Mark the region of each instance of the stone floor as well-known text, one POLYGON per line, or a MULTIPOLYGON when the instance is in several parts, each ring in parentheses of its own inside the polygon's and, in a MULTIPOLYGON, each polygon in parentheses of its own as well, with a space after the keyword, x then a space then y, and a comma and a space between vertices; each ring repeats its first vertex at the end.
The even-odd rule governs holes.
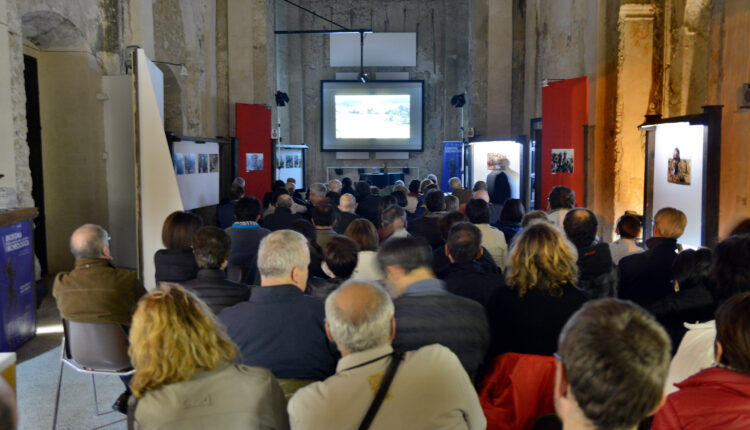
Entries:
MULTIPOLYGON (((16 378, 19 419, 19 430, 29 430, 46 429, 52 427, 56 388, 59 373, 60 351, 62 328, 54 299, 50 296, 46 296, 37 312, 37 336, 16 351, 18 358, 16 378)), ((95 417, 91 376, 80 374, 68 366, 64 368, 57 429, 126 429, 125 416, 119 413, 111 412, 111 405, 124 388, 119 378, 112 376, 96 376, 98 402, 100 411, 108 413, 95 417)), ((49 278, 39 282, 49 282, 49 278)))

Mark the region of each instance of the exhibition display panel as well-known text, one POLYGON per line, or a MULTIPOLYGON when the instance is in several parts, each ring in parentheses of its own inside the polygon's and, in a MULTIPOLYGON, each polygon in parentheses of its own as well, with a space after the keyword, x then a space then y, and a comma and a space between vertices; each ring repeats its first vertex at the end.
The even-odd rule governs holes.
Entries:
POLYGON ((678 241, 686 247, 693 248, 716 245, 718 238, 718 224, 721 130, 721 106, 705 106, 702 114, 663 119, 658 116, 646 116, 646 122, 638 127, 646 132, 646 151, 644 201, 644 239, 653 236, 653 217, 661 208, 672 207, 680 210, 687 215, 687 226, 678 241))
POLYGON ((525 199, 528 183, 528 171, 526 167, 524 144, 513 140, 499 140, 497 141, 483 141, 471 142, 465 146, 466 187, 470 187, 478 181, 487 181, 491 201, 496 204, 503 204, 506 198, 521 198, 525 206, 529 203, 525 199))
POLYGON ((285 181, 292 177, 296 182, 296 189, 307 189, 307 150, 309 149, 307 145, 275 145, 276 152, 275 157, 276 161, 275 170, 275 179, 285 181))

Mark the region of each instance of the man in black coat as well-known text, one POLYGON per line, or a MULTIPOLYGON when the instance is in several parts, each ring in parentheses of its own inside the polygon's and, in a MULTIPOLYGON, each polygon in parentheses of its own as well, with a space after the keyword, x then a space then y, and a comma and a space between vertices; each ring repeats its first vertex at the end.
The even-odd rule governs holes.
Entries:
POLYGON ((476 226, 468 222, 458 222, 452 226, 446 244, 446 251, 451 263, 441 276, 446 285, 446 290, 457 295, 474 300, 485 306, 496 289, 505 284, 502 275, 498 273, 488 273, 477 260, 483 252, 481 245, 481 232, 476 226))
POLYGON ((686 215, 678 209, 667 207, 658 211, 654 217, 653 236, 646 241, 647 251, 627 256, 620 260, 619 266, 619 276, 620 280, 619 297, 623 299, 631 300, 645 307, 656 301, 668 296, 674 291, 673 279, 671 269, 676 256, 681 247, 677 244, 677 240, 682 234, 687 223, 686 215))
POLYGON ((370 185, 364 181, 357 182, 357 192, 359 196, 356 214, 371 221, 374 225, 378 225, 379 214, 380 197, 370 194, 370 185))
POLYGON ((216 315, 223 309, 239 302, 248 300, 251 291, 247 285, 227 280, 224 270, 227 264, 231 243, 229 235, 224 231, 216 227, 203 227, 196 232, 193 237, 193 252, 200 269, 195 279, 181 283, 185 288, 193 292, 207 304, 216 315))
POLYGON ((337 218, 333 229, 339 234, 345 234, 346 230, 351 222, 360 217, 355 213, 357 206, 356 199, 353 195, 346 193, 340 196, 338 207, 337 218))
POLYGON ((263 220, 263 227, 273 232, 274 231, 285 229, 290 229, 298 221, 303 218, 299 215, 291 212, 292 203, 293 201, 291 196, 284 194, 278 196, 275 211, 271 214, 265 216, 263 220))
POLYGON ((579 280, 578 287, 584 291, 592 299, 617 296, 617 271, 611 256, 609 244, 597 241, 596 237, 598 222, 594 213, 587 208, 579 208, 568 211, 564 219, 563 224, 565 232, 569 240, 576 246, 578 253, 577 265, 579 270, 579 280))
POLYGON ((445 208, 444 194, 438 190, 430 190, 425 197, 425 204, 427 211, 422 217, 409 223, 408 230, 413 236, 425 238, 433 250, 444 245, 444 241, 441 235, 440 229, 438 225, 438 221, 445 208))

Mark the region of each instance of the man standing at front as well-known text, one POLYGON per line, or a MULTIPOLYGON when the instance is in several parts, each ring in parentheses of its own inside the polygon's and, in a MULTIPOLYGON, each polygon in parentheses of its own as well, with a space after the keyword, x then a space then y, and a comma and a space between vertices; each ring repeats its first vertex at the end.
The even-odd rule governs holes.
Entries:
POLYGON ((391 430, 404 428, 443 429, 485 429, 486 421, 475 390, 456 356, 448 349, 439 345, 429 345, 403 355, 395 353, 390 344, 395 335, 394 305, 386 292, 374 284, 354 280, 343 284, 326 299, 326 331, 330 339, 335 342, 342 355, 334 376, 299 390, 291 399, 288 406, 291 428, 298 429, 358 428, 372 406, 377 393, 383 383, 389 384, 384 376, 391 365, 396 365, 390 385, 384 387, 385 398, 375 412, 370 428, 391 430))

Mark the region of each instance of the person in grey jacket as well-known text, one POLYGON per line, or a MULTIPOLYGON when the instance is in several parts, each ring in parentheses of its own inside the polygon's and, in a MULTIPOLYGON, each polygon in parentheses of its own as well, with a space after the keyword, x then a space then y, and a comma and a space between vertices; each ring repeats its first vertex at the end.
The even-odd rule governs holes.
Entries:
POLYGON ((183 286, 194 293, 206 303, 214 314, 218 314, 222 309, 240 302, 247 301, 250 295, 250 290, 247 285, 227 280, 224 270, 227 265, 231 243, 231 239, 225 231, 215 227, 203 227, 196 232, 193 238, 193 253, 200 269, 195 279, 182 283, 183 286))
POLYGON ((134 397, 130 399, 130 419, 136 428, 170 430, 215 429, 289 429, 289 424, 284 395, 274 375, 268 369, 233 364, 238 351, 205 304, 188 291, 176 284, 163 284, 142 299, 134 315, 130 335, 131 361, 136 371, 131 382, 134 397))

